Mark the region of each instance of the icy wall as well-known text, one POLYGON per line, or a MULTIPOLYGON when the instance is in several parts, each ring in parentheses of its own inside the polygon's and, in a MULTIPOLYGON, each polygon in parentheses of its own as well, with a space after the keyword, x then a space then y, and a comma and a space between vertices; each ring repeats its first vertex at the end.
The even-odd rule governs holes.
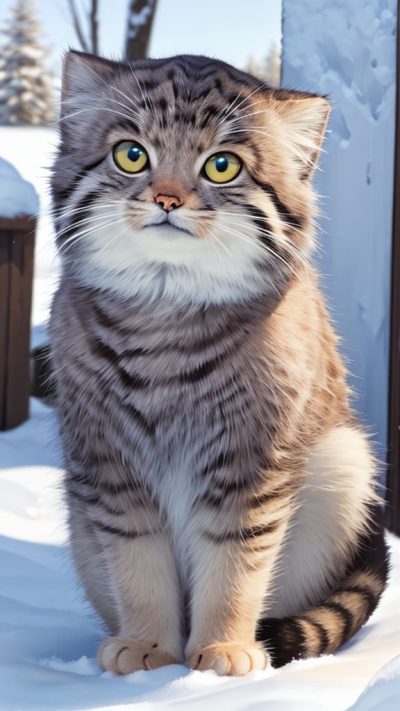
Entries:
POLYGON ((317 257, 332 315, 343 338, 342 348, 352 375, 352 385, 358 394, 355 404, 378 445, 378 456, 384 459, 387 427, 389 331, 390 307, 390 266, 393 184, 395 117, 396 0, 283 0, 283 85, 289 88, 306 90, 328 95, 333 103, 333 112, 320 171, 315 178, 315 185, 321 196, 320 251, 317 257))

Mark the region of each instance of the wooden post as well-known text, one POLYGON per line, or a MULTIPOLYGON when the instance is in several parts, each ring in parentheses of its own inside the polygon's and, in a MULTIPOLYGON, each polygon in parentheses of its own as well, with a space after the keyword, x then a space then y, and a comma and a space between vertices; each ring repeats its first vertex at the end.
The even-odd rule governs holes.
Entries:
POLYGON ((29 411, 30 378, 29 363, 31 310, 34 250, 36 220, 28 216, 14 219, 0 219, 0 431, 17 426, 27 419, 29 411))

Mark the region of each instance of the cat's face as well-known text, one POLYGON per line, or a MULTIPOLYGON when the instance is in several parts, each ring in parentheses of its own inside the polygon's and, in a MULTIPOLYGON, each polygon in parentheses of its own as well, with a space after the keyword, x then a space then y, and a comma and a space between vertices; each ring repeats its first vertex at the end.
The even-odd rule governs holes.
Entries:
POLYGON ((261 294, 281 291, 310 249, 313 208, 313 195, 309 180, 317 158, 330 106, 324 98, 265 88, 258 80, 223 63, 202 57, 183 56, 164 60, 143 60, 128 66, 73 52, 66 56, 63 81, 62 140, 52 182, 59 246, 67 265, 84 283, 110 289, 124 296, 138 296, 146 300, 164 298, 195 303, 216 303, 245 300, 261 294))

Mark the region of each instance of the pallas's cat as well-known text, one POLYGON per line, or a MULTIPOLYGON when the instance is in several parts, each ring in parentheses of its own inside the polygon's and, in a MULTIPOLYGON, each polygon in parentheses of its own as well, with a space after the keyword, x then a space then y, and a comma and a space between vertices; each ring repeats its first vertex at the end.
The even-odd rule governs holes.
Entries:
POLYGON ((63 270, 51 315, 52 354, 66 469, 65 487, 74 560, 88 597, 105 622, 110 636, 101 645, 98 656, 101 668, 122 674, 184 660, 190 667, 237 675, 293 659, 334 652, 362 626, 375 608, 385 585, 387 566, 382 527, 377 523, 376 468, 370 446, 350 407, 346 375, 310 256, 314 242, 315 201, 311 182, 330 108, 324 97, 266 87, 259 80, 224 63, 204 57, 184 56, 124 64, 70 51, 64 63, 61 139, 52 181, 57 239, 63 270))

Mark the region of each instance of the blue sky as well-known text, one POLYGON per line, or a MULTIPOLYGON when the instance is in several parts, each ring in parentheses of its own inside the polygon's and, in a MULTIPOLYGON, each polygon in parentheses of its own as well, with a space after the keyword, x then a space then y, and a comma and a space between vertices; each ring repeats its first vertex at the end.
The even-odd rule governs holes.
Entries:
MULTIPOLYGON (((154 58, 183 52, 209 55, 223 59, 240 67, 244 66, 250 54, 261 57, 265 56, 272 41, 280 42, 281 0, 159 0, 150 53, 154 58)), ((46 42, 52 46, 54 67, 58 72, 59 66, 58 57, 67 46, 79 48, 69 20, 66 0, 33 0, 46 34, 46 42)), ((105 56, 119 57, 122 49, 128 0, 99 0, 100 12, 100 49, 105 56)), ((15 0, 0 0, 0 26, 4 22, 8 8, 15 0)), ((85 0, 75 0, 78 7, 85 8, 85 0)))

